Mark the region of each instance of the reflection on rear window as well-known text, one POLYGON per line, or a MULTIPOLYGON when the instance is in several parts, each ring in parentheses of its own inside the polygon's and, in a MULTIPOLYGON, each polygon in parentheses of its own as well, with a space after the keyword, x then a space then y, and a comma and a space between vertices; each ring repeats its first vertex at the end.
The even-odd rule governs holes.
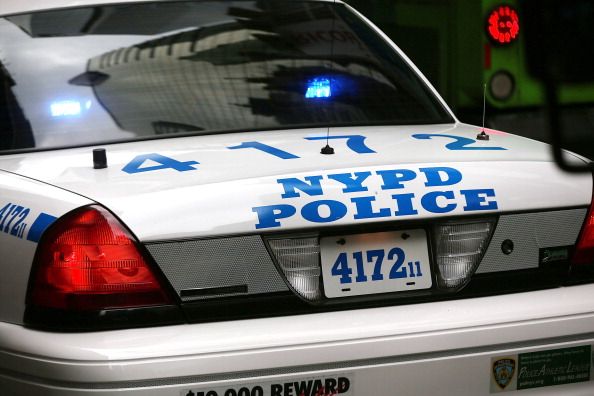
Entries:
POLYGON ((132 140, 154 136, 295 127, 382 124, 423 124, 452 122, 447 112, 391 47, 344 5, 303 1, 221 1, 148 3, 71 9, 0 18, 0 150, 45 148, 132 140))

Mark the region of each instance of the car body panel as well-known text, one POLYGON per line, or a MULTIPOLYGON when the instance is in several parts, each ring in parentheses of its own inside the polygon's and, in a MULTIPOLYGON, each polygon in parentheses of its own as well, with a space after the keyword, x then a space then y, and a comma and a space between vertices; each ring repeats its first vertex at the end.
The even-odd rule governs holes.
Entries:
MULTIPOLYGON (((7 324, 0 324, 0 382, 9 378, 21 378, 20 373, 34 372, 36 376, 25 378, 39 389, 62 387, 63 394, 82 395, 82 389, 92 382, 97 394, 158 394, 174 395, 188 389, 202 389, 258 382, 283 381, 288 378, 319 377, 333 372, 354 374, 355 395, 386 394, 389 387, 397 385, 402 395, 422 394, 442 383, 440 394, 489 394, 490 362, 492 358, 533 350, 555 349, 577 345, 590 345, 593 341, 594 312, 590 300, 594 285, 586 285, 560 289, 463 300, 454 303, 445 302, 264 319, 78 334, 45 333, 7 324)), ((571 385, 544 389, 542 394, 563 389, 570 395, 573 386, 580 395, 586 382, 581 386, 571 385)))
POLYGON ((336 149, 333 155, 320 155, 320 148, 326 144, 326 130, 292 130, 210 135, 107 145, 108 169, 93 169, 91 148, 65 149, 57 157, 52 151, 0 156, 0 168, 35 178, 87 197, 106 206, 122 219, 141 241, 196 238, 249 233, 297 230, 312 226, 323 227, 402 219, 414 220, 457 215, 476 215, 491 211, 508 212, 583 206, 589 204, 592 194, 592 181, 590 175, 569 175, 558 170, 550 158, 548 146, 512 135, 494 131, 490 141, 476 141, 477 127, 461 125, 348 128, 331 131, 328 142, 336 149), (465 191, 479 191, 476 204, 469 204, 465 191), (393 194, 416 194, 412 200, 400 201, 393 194), (402 183, 389 179, 391 170, 402 183), (427 193, 440 194, 436 197, 424 199, 427 193), (367 199, 372 201, 356 203, 351 199, 367 199))

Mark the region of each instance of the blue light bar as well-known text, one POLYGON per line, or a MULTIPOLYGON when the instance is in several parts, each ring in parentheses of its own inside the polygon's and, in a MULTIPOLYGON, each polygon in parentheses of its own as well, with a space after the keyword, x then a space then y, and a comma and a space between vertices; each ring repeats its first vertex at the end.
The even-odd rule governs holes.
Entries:
POLYGON ((309 80, 307 86, 307 90, 305 94, 305 98, 328 98, 332 96, 330 80, 326 78, 316 78, 312 80, 309 80))
POLYGON ((52 117, 76 116, 81 114, 81 106, 80 102, 71 100, 67 100, 65 101, 58 101, 51 103, 50 108, 51 113, 52 117))

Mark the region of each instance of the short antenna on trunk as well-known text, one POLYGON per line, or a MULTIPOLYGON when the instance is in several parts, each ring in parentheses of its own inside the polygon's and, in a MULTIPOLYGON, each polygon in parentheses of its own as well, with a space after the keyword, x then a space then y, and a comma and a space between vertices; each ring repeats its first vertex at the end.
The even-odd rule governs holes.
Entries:
MULTIPOLYGON (((327 127, 326 141, 326 145, 322 148, 320 153, 324 155, 331 155, 335 153, 334 148, 329 145, 330 126, 327 127)), ((332 62, 334 54, 334 40, 333 35, 331 35, 330 46, 330 68, 332 68, 332 62)), ((331 32, 334 32, 335 28, 335 18, 334 11, 332 8, 332 21, 331 32)), ((336 0, 334 0, 334 5, 336 5, 336 0)), ((335 107, 332 103, 332 109, 335 107)))
POLYGON ((485 131, 485 124, 486 104, 486 84, 483 84, 483 104, 482 123, 482 127, 481 131, 477 136, 477 140, 489 140, 489 136, 485 131))

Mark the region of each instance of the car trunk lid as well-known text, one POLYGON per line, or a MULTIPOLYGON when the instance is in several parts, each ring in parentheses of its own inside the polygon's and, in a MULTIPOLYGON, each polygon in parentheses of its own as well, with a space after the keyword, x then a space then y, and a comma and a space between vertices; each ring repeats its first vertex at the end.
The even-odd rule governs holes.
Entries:
POLYGON ((502 132, 488 130, 491 140, 476 140, 480 128, 459 124, 445 125, 352 127, 325 129, 303 129, 182 137, 106 145, 108 165, 107 169, 93 169, 91 150, 99 146, 3 156, 0 160, 0 168, 52 184, 84 196, 104 205, 124 221, 142 242, 282 231, 398 220, 418 220, 438 217, 476 215, 491 212, 514 212, 589 205, 593 189, 590 175, 572 175, 561 172, 551 159, 547 145, 502 132), (334 155, 324 155, 319 151, 327 144, 334 148, 334 155))

